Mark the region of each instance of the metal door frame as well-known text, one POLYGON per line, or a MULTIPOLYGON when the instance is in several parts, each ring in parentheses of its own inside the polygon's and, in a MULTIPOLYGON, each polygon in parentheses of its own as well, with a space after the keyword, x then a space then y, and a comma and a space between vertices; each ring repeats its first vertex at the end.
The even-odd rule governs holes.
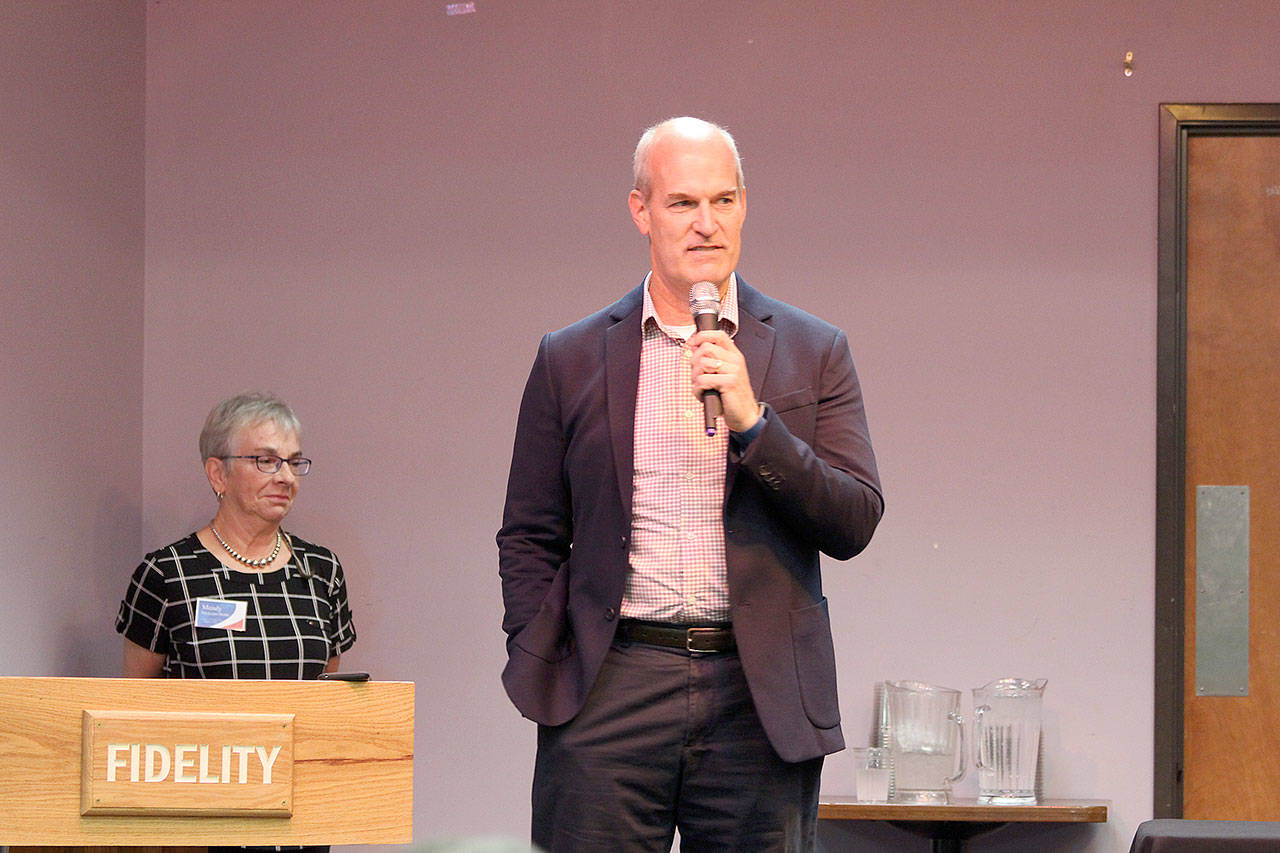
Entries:
POLYGON ((1156 560, 1155 577, 1154 818, 1179 818, 1183 814, 1184 644, 1186 541, 1185 531, 1186 371, 1186 163, 1187 141, 1190 136, 1280 135, 1280 104, 1160 104, 1159 125, 1158 271, 1156 560))

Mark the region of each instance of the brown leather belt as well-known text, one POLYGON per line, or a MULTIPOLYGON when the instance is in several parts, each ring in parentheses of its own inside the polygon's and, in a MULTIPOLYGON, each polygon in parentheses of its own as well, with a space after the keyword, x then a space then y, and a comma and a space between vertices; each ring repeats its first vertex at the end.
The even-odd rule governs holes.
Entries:
POLYGON ((683 626, 624 619, 620 620, 614 641, 647 644, 681 649, 693 653, 713 653, 730 652, 736 650, 736 644, 731 625, 683 626))

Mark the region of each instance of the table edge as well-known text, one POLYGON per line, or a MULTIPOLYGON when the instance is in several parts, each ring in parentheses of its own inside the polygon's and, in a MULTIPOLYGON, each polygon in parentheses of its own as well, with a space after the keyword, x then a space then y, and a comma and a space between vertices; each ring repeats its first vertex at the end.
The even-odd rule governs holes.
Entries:
POLYGON ((997 823, 1024 822, 1081 823, 1103 823, 1107 821, 1110 801, 1085 799, 1049 799, 1033 805, 995 805, 979 802, 975 799, 959 799, 947 804, 873 803, 857 803, 850 797, 822 796, 819 803, 818 818, 829 820, 857 820, 982 822, 997 823))

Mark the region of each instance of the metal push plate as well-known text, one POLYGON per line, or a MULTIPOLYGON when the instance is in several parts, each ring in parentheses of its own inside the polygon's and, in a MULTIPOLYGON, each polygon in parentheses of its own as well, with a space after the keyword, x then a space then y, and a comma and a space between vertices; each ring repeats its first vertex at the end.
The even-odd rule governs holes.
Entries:
POLYGON ((1198 486, 1196 496, 1196 578, 1195 625, 1196 639, 1195 662, 1196 694, 1200 696, 1248 696, 1249 689, 1249 486, 1198 486))

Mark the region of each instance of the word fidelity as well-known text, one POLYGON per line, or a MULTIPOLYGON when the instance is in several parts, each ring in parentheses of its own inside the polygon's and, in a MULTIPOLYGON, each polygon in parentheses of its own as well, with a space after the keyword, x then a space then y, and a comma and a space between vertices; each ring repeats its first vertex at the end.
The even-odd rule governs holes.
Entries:
POLYGON ((81 813, 85 815, 182 815, 282 817, 292 815, 293 759, 293 714, 256 714, 84 711, 83 715, 81 813))

